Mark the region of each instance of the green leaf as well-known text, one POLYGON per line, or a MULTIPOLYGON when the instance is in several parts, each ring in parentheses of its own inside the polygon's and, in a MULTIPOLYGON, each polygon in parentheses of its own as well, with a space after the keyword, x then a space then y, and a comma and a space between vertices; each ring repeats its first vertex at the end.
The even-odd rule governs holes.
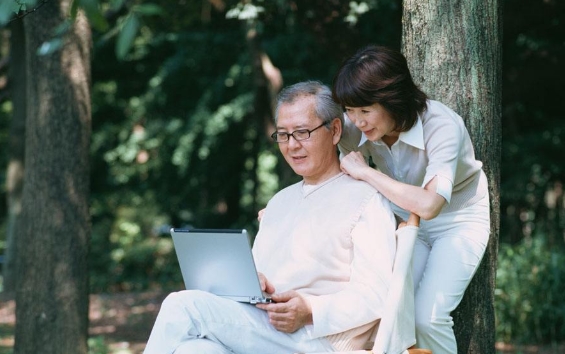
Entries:
POLYGON ((79 6, 84 10, 89 21, 94 28, 99 31, 102 32, 106 31, 109 26, 100 9, 98 0, 79 0, 79 6))
POLYGON ((149 4, 141 4, 134 7, 133 10, 134 12, 149 16, 152 15, 159 15, 163 14, 163 9, 158 5, 151 3, 147 3, 149 4))
POLYGON ((126 0, 111 0, 110 3, 110 7, 112 10, 116 10, 120 9, 123 5, 125 1, 126 0))
POLYGON ((119 60, 123 60, 130 49, 136 36, 140 26, 140 22, 138 16, 134 13, 130 13, 127 17, 118 36, 116 44, 116 54, 119 60))
POLYGON ((71 5, 70 14, 71 19, 76 19, 77 11, 78 13, 79 0, 74 0, 71 5))
POLYGON ((1 26, 7 23, 11 19, 15 12, 16 15, 20 10, 20 5, 14 0, 2 0, 4 1, 0 1, 0 26, 1 26))
POLYGON ((66 20, 56 27, 53 33, 53 36, 56 37, 61 37, 68 32, 71 27, 72 23, 68 20, 66 20))

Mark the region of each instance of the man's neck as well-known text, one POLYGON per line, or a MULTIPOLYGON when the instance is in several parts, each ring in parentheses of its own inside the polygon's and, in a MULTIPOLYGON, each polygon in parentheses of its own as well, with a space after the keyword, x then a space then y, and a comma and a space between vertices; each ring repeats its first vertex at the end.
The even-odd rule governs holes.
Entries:
POLYGON ((322 183, 334 177, 342 172, 339 163, 335 164, 332 164, 332 166, 324 171, 324 172, 316 176, 303 177, 304 183, 304 184, 311 185, 317 185, 322 183))

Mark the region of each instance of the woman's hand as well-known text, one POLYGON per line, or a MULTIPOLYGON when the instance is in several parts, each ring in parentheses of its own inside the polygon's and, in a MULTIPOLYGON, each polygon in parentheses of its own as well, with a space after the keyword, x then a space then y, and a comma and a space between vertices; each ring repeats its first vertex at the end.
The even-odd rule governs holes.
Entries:
POLYGON ((356 179, 360 180, 364 180, 363 174, 366 169, 371 167, 368 166, 363 156, 360 152, 351 152, 345 156, 341 160, 341 170, 345 173, 356 179))
POLYGON ((389 200, 401 208, 414 213, 426 221, 435 218, 441 211, 446 202, 444 198, 436 192, 438 181, 437 175, 429 181, 424 188, 400 182, 369 166, 360 152, 352 152, 341 158, 341 170, 345 173, 356 179, 364 181, 370 184, 389 200))
POLYGON ((265 208, 261 209, 258 213, 257 220, 260 222, 262 218, 265 211, 265 208))

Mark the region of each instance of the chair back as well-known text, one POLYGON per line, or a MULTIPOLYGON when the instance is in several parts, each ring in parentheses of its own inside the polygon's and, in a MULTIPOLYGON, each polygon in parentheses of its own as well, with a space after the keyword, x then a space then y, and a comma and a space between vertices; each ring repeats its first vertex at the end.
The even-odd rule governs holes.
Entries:
POLYGON ((385 303, 386 305, 377 332, 373 349, 373 353, 378 354, 400 354, 416 343, 415 336, 414 301, 414 288, 412 274, 412 255, 419 228, 419 217, 415 214, 411 214, 405 227, 402 222, 396 232, 397 246, 394 262, 392 279, 385 303))

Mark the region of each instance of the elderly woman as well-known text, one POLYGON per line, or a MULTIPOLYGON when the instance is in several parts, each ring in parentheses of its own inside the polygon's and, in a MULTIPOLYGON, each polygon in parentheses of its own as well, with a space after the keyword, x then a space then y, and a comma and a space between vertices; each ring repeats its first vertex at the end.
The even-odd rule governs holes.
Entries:
POLYGON ((401 53, 384 47, 369 46, 360 50, 343 63, 334 80, 333 97, 344 109, 346 121, 339 147, 341 151, 341 169, 352 177, 369 183, 393 203, 393 211, 404 219, 412 212, 423 218, 413 257, 417 346, 430 349, 435 354, 449 354, 458 353, 450 314, 458 305, 484 254, 490 234, 490 218, 487 180, 480 161, 476 161, 470 137, 460 116, 440 102, 431 100, 414 84, 405 58, 401 53))

